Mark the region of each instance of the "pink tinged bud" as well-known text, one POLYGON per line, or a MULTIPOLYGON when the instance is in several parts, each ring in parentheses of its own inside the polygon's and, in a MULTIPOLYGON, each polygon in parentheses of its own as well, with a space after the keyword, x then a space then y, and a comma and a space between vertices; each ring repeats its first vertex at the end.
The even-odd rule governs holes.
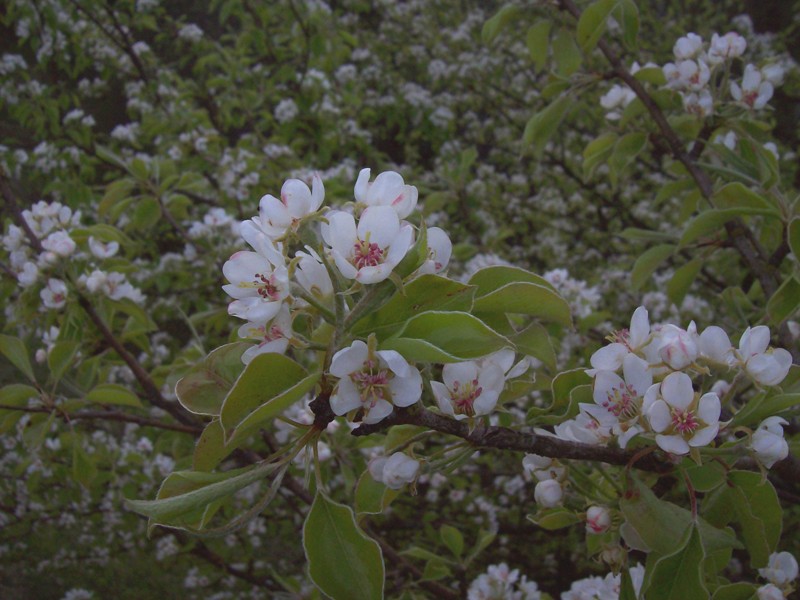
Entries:
POLYGON ((561 503, 563 496, 563 490, 561 485, 556 479, 549 479, 544 481, 540 481, 536 486, 534 492, 535 501, 543 508, 552 508, 557 506, 561 503))
POLYGON ((587 522, 586 527, 587 532, 591 534, 601 534, 608 530, 611 524, 611 515, 609 509, 603 506, 592 506, 587 510, 586 517, 587 522))

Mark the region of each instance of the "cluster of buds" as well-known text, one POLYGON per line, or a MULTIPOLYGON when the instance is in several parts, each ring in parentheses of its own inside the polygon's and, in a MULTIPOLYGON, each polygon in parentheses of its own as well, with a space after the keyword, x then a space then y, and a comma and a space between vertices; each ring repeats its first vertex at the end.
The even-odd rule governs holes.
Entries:
POLYGON ((566 469, 560 462, 555 459, 534 454, 526 454, 523 460, 523 468, 525 472, 533 476, 537 481, 534 491, 534 497, 537 504, 543 508, 553 508, 561 504, 564 494, 562 483, 566 478, 566 469))
MULTIPOLYGON (((694 378, 700 374, 710 374, 712 368, 733 372, 735 381, 749 378, 757 387, 778 385, 786 376, 793 361, 788 351, 769 347, 769 330, 765 325, 746 329, 736 349, 724 331, 716 326, 709 327, 699 334, 693 321, 686 330, 670 324, 651 327, 646 309, 640 306, 634 313, 629 328, 611 336, 612 343, 596 351, 591 358, 592 368, 586 372, 593 377, 593 404, 581 403, 578 417, 556 427, 555 434, 561 438, 603 445, 614 438, 623 449, 636 434, 653 438, 659 447, 673 455, 687 455, 691 449, 707 446, 715 439, 721 427, 720 418, 722 403, 718 391, 726 388, 730 391, 731 384, 723 380, 705 393, 695 390, 694 378)), ((750 447, 757 459, 767 466, 786 456, 787 448, 782 436, 781 418, 765 420, 753 436, 750 447)))

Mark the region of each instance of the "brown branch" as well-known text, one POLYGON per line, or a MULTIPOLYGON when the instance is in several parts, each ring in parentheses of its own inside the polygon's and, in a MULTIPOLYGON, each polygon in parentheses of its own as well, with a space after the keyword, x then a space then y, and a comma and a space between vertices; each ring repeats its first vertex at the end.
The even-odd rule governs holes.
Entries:
MULTIPOLYGON (((420 426, 464 439, 476 447, 527 452, 554 458, 601 462, 624 466, 628 464, 635 455, 636 451, 572 442, 530 431, 520 431, 498 426, 479 426, 471 431, 467 423, 436 414, 420 406, 414 406, 407 408, 396 408, 390 416, 375 424, 363 424, 351 433, 356 436, 363 436, 378 432, 397 424, 410 424, 420 426)), ((653 453, 635 462, 636 469, 660 473, 664 473, 673 469, 674 465, 669 460, 659 457, 659 453, 653 453)))
POLYGON ((54 413, 65 422, 77 420, 103 420, 134 423, 139 425, 175 431, 195 435, 199 435, 202 431, 201 427, 163 422, 156 419, 114 411, 83 411, 72 413, 63 412, 57 408, 53 409, 46 407, 24 407, 0 404, 0 410, 19 411, 29 413, 54 413))

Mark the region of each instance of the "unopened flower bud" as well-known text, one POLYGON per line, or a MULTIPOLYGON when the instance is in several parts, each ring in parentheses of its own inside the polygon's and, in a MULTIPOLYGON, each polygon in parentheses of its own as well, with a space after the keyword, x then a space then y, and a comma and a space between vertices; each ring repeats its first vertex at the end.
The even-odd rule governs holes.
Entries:
POLYGON ((765 579, 779 587, 783 587, 798 577, 798 564, 793 555, 788 552, 772 553, 769 558, 767 567, 758 570, 760 575, 765 579))
POLYGON ((403 485, 413 482, 417 477, 420 467, 420 461, 411 458, 402 452, 397 452, 388 457, 379 457, 370 461, 368 468, 372 477, 377 481, 381 482, 391 489, 400 489, 403 485))
POLYGON ((754 453, 757 460, 762 463, 765 467, 770 468, 777 462, 787 457, 789 452, 788 444, 784 438, 783 429, 782 425, 786 425, 789 423, 784 419, 778 416, 774 416, 766 419, 762 422, 754 433, 749 447, 754 453))
POLYGON ((563 490, 560 483, 554 479, 549 479, 544 481, 540 481, 536 486, 534 492, 534 497, 537 503, 544 508, 552 508, 559 505, 563 497, 563 490))
POLYGON ((591 506, 586 513, 586 529, 589 534, 601 534, 608 530, 611 524, 611 515, 609 509, 603 506, 591 506))
POLYGON ((756 592, 758 600, 784 600, 785 597, 781 589, 773 584, 768 584, 758 588, 756 592))

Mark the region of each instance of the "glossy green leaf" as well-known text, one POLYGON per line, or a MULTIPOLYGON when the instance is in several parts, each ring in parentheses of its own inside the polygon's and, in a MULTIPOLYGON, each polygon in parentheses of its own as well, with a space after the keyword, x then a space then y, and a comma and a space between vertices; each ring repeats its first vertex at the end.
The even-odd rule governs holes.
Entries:
POLYGON ((572 327, 571 309, 567 301, 551 288, 528 282, 510 283, 481 297, 476 298, 473 308, 474 313, 500 313, 523 314, 558 323, 566 327, 572 327))
POLYGON ((763 395, 752 398, 747 403, 734 417, 729 427, 744 426, 749 426, 755 428, 762 421, 770 416, 777 415, 784 411, 800 408, 800 393, 788 393, 784 394, 776 394, 766 397, 763 395))
POLYGON ((393 490, 389 488, 384 484, 373 479, 369 471, 365 471, 359 478, 356 486, 355 497, 355 510, 357 514, 381 514, 399 494, 399 490, 393 490))
POLYGON ((162 209, 160 203, 154 198, 148 196, 137 201, 131 217, 131 222, 136 229, 141 230, 149 230, 159 222, 162 218, 162 209))
POLYGON ((34 387, 24 384, 10 384, 0 388, 0 404, 22 407, 28 405, 28 400, 40 396, 39 391, 34 387))
POLYGON ((524 329, 512 335, 507 336, 512 342, 516 348, 518 353, 534 357, 541 361, 547 367, 554 371, 556 367, 556 355, 549 335, 545 327, 538 323, 532 323, 524 329))
POLYGON ((767 199, 760 195, 741 183, 737 182, 732 182, 723 186, 712 194, 711 202, 715 209, 751 208, 771 210, 777 212, 767 199))
POLYGON ((612 153, 608 160, 609 172, 609 176, 613 185, 616 185, 620 177, 624 175, 627 168, 645 148, 647 141, 647 137, 645 133, 641 132, 632 132, 621 137, 615 144, 612 153))
POLYGON ((597 137, 586 146, 583 151, 583 162, 582 164, 584 180, 591 180, 597 168, 608 161, 611 155, 615 144, 618 139, 618 134, 611 132, 606 132, 597 137))
POLYGON ((696 526, 691 526, 681 542, 677 551, 672 554, 665 556, 656 562, 646 593, 647 600, 681 600, 707 598, 709 594, 704 582, 702 565, 705 553, 701 540, 700 532, 696 526))
POLYGON ((795 315, 800 307, 800 281, 793 275, 786 278, 779 288, 770 298, 767 303, 767 314, 772 324, 777 326, 785 320, 795 315))
POLYGON ((561 507, 540 510, 536 515, 527 515, 527 519, 545 530, 551 531, 566 528, 580 522, 581 518, 572 510, 561 507))
POLYGON ((738 217, 755 215, 770 216, 776 216, 773 209, 769 209, 750 207, 742 207, 726 209, 712 209, 704 211, 692 219, 684 229, 679 242, 679 249, 684 247, 700 238, 713 235, 716 237, 724 233, 724 224, 738 217))
POLYGON ((151 501, 126 499, 125 502, 129 509, 146 516, 160 523, 174 523, 177 518, 204 508, 214 501, 228 497, 237 491, 266 477, 278 468, 278 462, 268 464, 261 464, 222 473, 211 473, 192 471, 176 471, 169 475, 162 485, 156 499, 151 501))
POLYGON ((753 584, 742 582, 724 585, 716 589, 711 600, 757 600, 757 587, 753 584))
POLYGON ((677 269, 670 280, 667 284, 667 296, 671 302, 677 306, 680 306, 682 302, 703 266, 704 260, 700 258, 696 258, 686 263, 677 269))
POLYGON ((709 492, 723 484, 726 480, 726 473, 723 467, 719 463, 713 462, 708 462, 701 465, 693 465, 685 469, 685 473, 689 478, 694 489, 699 492, 705 493, 709 492))
POLYGON ((142 403, 137 395, 123 386, 118 384, 99 384, 86 394, 86 399, 92 402, 100 404, 126 406, 142 408, 142 403))
MULTIPOLYGON (((622 39, 625 46, 630 50, 636 50, 638 45, 638 36, 640 25, 640 21, 638 8, 633 0, 619 0, 612 14, 614 18, 621 27, 622 31, 622 39)), ((663 83, 656 81, 651 82, 657 85, 663 85, 663 83)), ((657 70, 661 73, 661 68, 657 70)))
POLYGON ((631 286, 634 291, 639 290, 648 281, 651 276, 669 257, 673 255, 676 247, 672 244, 660 244, 650 248, 638 256, 631 271, 631 286))
POLYGON ((227 440, 231 440, 235 432, 239 435, 275 417, 314 388, 319 378, 319 372, 309 375, 303 367, 293 360, 281 354, 273 353, 266 353, 255 356, 236 381, 223 402, 220 413, 220 421, 227 440))
POLYGON ((630 569, 624 568, 621 574, 619 600, 638 600, 634 585, 630 573, 630 569))
POLYGON ((547 143, 555 133, 573 103, 572 97, 566 93, 557 98, 544 109, 534 114, 527 123, 523 133, 523 143, 526 147, 531 146, 535 156, 540 157, 547 143))
POLYGON ((244 341, 224 345, 214 350, 201 362, 188 371, 184 377, 177 382, 175 392, 181 405, 187 410, 196 414, 218 416, 223 402, 234 383, 244 369, 241 359, 242 354, 253 345, 244 341))
POLYGON ((500 10, 484 23, 482 30, 482 39, 485 44, 491 44, 504 29, 516 21, 520 14, 521 9, 518 5, 508 4, 500 8, 500 10))
POLYGON ((577 40, 583 51, 587 53, 594 48, 606 29, 606 21, 617 4, 617 0, 598 0, 590 4, 581 14, 577 26, 577 40))
POLYGON ((571 31, 562 28, 557 30, 552 40, 551 45, 553 57, 555 64, 555 70, 558 75, 562 77, 568 77, 574 73, 580 68, 582 61, 582 54, 571 31))
POLYGON ((4 334, 0 334, 0 352, 31 381, 35 382, 31 363, 30 362, 27 349, 23 341, 19 338, 4 334))
POLYGON ((405 285, 402 293, 398 292, 385 304, 376 311, 366 316, 353 325, 351 332, 357 336, 364 336, 374 332, 379 339, 383 339, 395 332, 409 319, 419 313, 432 310, 469 311, 472 306, 475 287, 436 275, 430 274, 420 276, 405 285))
POLYGON ((526 37, 526 44, 532 61, 536 70, 542 70, 547 63, 549 44, 549 38, 552 25, 551 21, 546 19, 542 19, 533 24, 528 30, 526 37))
POLYGON ((207 424, 197 441, 194 449, 192 466, 193 470, 198 471, 210 472, 219 465, 222 460, 230 454, 234 448, 234 444, 225 445, 224 432, 218 418, 216 418, 207 424))
POLYGON ((464 550, 464 540, 463 536, 459 530, 452 526, 444 524, 440 529, 440 538, 445 545, 456 558, 460 558, 464 550))
POLYGON ((490 328, 475 316, 462 312, 449 312, 429 311, 418 315, 408 320, 402 330, 392 337, 386 340, 380 345, 381 349, 396 350, 409 361, 434 362, 443 363, 458 362, 481 357, 505 347, 512 347, 511 342, 490 328))
POLYGON ((377 600, 383 598, 384 578, 384 565, 381 549, 376 541, 368 537, 358 528, 352 509, 329 499, 324 493, 318 492, 303 527, 303 543, 309 566, 309 576, 322 592, 334 600, 377 600))
POLYGON ((555 289, 550 282, 540 276, 518 267, 506 266, 497 265, 483 268, 474 273, 467 283, 477 287, 476 296, 478 297, 483 296, 508 284, 522 282, 534 283, 549 288, 555 292, 555 289))
POLYGON ((56 382, 60 380, 66 370, 72 365, 80 345, 77 341, 58 341, 53 347, 48 354, 47 359, 51 374, 51 379, 56 382))

